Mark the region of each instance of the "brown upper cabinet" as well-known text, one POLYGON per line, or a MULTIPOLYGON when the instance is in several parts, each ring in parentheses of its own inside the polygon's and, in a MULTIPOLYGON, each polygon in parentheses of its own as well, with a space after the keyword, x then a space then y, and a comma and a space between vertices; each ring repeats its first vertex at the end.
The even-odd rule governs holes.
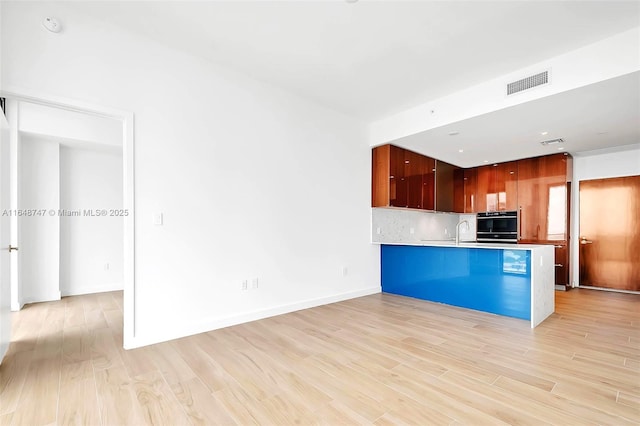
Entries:
POLYGON ((372 156, 372 207, 379 207, 390 206, 434 210, 435 160, 417 153, 391 145, 383 145, 373 149, 372 156))
POLYGON ((477 168, 471 168, 465 169, 459 168, 455 170, 454 177, 454 211, 460 213, 475 213, 477 210, 477 168))
POLYGON ((518 183, 517 162, 508 162, 478 167, 477 170, 477 191, 476 189, 477 202, 475 208, 475 212, 517 210, 518 183))
POLYGON ((435 196, 436 194, 435 210, 445 212, 454 212, 455 203, 455 179, 457 172, 460 168, 436 159, 435 166, 435 196))
POLYGON ((566 242, 568 234, 568 198, 567 183, 570 179, 572 158, 564 153, 525 159, 517 161, 518 169, 518 206, 520 218, 519 240, 523 243, 566 242))

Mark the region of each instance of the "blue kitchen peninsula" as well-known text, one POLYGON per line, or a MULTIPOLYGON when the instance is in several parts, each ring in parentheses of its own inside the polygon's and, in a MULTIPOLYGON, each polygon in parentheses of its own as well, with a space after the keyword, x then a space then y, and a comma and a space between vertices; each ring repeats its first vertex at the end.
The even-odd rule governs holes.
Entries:
POLYGON ((530 321, 532 329, 554 312, 555 304, 554 247, 545 245, 488 244, 472 243, 456 245, 446 242, 406 242, 394 244, 382 243, 381 248, 382 292, 417 298, 521 319, 530 321))

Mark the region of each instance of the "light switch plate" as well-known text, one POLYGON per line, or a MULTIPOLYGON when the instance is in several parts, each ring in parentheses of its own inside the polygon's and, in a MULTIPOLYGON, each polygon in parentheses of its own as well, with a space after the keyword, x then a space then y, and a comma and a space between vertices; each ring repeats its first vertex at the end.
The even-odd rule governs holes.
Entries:
POLYGON ((153 213, 153 224, 156 225, 163 225, 163 213, 157 212, 158 213, 153 213))

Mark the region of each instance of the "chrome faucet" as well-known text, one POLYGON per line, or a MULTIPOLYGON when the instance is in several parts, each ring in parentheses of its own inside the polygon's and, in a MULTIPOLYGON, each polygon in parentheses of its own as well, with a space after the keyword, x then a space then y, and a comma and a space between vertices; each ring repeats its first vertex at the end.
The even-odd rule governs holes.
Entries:
POLYGON ((464 224, 466 224, 466 228, 468 231, 469 227, 469 223, 468 220, 461 220, 456 226, 456 245, 459 245, 460 243, 460 226, 464 224))

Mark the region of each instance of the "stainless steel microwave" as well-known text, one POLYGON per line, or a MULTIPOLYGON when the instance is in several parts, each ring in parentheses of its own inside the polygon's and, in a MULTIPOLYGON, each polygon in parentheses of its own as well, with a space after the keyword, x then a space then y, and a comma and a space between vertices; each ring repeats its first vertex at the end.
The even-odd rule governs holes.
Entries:
POLYGON ((497 212, 485 212, 477 214, 477 242, 483 242, 510 243, 518 243, 518 211, 499 211, 497 212))

